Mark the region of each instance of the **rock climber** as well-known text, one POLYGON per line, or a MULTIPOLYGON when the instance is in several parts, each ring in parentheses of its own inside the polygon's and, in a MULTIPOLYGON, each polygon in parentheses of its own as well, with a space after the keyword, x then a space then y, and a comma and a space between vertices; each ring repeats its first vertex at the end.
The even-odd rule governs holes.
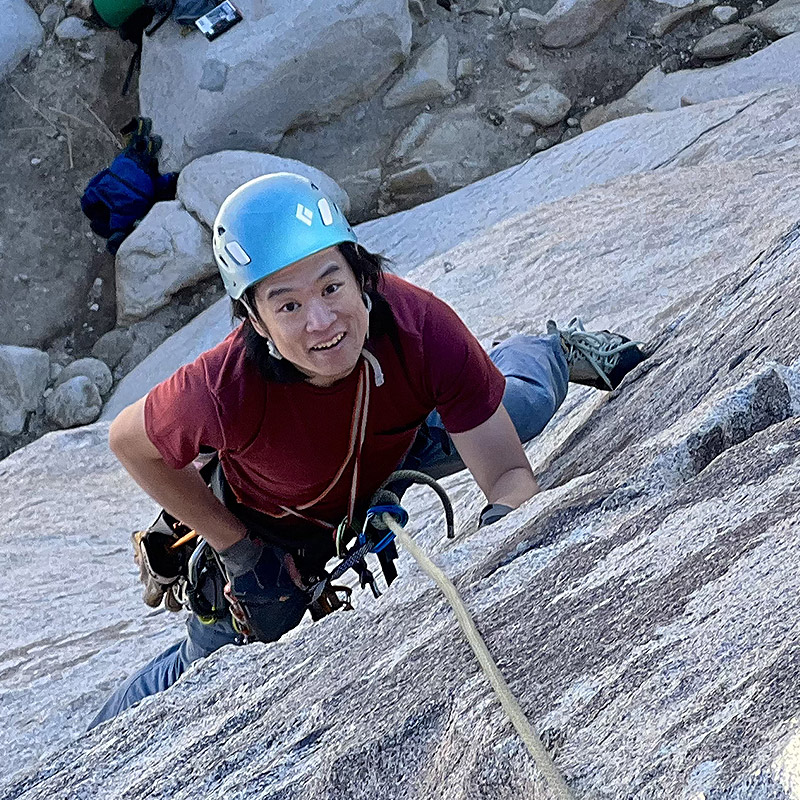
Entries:
MULTIPOLYGON (((239 325, 231 334, 120 413, 110 428, 110 448, 138 484, 174 518, 195 531, 214 553, 230 600, 254 640, 273 641, 298 625, 311 604, 308 589, 335 554, 334 535, 341 522, 362 519, 373 493, 400 464, 439 478, 467 467, 486 497, 479 525, 493 524, 539 491, 522 444, 540 433, 564 399, 569 380, 612 390, 644 356, 636 344, 615 332, 586 332, 579 320, 560 330, 550 321, 546 336, 516 335, 486 353, 455 312, 435 295, 385 271, 385 259, 364 249, 336 203, 306 177, 278 172, 245 183, 223 202, 213 227, 213 252, 239 325), (219 457, 211 489, 194 464, 200 453, 212 451, 219 457)), ((189 664, 227 644, 246 641, 231 614, 209 618, 194 612, 187 621, 187 636, 137 671, 115 692, 92 722, 92 727, 175 682, 189 664)))

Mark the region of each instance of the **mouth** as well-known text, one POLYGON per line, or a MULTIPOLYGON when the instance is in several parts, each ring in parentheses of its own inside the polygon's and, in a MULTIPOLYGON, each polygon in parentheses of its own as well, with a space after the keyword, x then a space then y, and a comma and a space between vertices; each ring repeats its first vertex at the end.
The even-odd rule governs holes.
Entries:
POLYGON ((310 350, 316 352, 325 351, 329 351, 337 347, 343 340, 346 336, 346 331, 338 334, 331 339, 325 342, 323 342, 310 348, 310 350))

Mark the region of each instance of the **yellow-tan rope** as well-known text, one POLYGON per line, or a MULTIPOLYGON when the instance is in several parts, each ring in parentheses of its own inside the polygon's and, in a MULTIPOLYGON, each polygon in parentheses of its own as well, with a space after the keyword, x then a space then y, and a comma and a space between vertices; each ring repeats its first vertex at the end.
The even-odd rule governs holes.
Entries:
POLYGON ((452 606, 459 624, 509 718, 522 739, 538 768, 544 776, 557 800, 575 800, 574 796, 513 695, 472 620, 455 587, 440 568, 417 546, 411 538, 389 513, 383 513, 382 521, 395 535, 402 545, 414 558, 423 570, 438 586, 452 606))

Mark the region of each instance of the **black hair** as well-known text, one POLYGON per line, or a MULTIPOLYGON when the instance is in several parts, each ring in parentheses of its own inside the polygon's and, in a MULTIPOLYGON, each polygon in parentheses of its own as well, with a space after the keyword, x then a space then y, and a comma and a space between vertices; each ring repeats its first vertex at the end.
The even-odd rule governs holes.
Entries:
MULTIPOLYGON (((360 287, 372 300, 369 325, 370 337, 380 336, 393 330, 393 318, 390 306, 379 292, 379 286, 390 261, 384 256, 372 253, 357 243, 343 242, 337 247, 352 270, 360 287)), ((269 381, 288 383, 304 381, 308 377, 286 359, 277 359, 270 355, 266 341, 253 326, 244 302, 232 299, 232 319, 241 319, 246 358, 256 365, 262 377, 269 381)), ((245 290, 243 296, 248 305, 255 310, 255 284, 245 290)))

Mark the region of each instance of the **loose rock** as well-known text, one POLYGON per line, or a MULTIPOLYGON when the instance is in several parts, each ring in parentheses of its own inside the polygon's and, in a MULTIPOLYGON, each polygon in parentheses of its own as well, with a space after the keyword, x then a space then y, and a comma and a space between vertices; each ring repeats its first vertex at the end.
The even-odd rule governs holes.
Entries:
POLYGON ((41 23, 46 31, 51 31, 64 19, 65 15, 64 6, 60 3, 49 3, 43 10, 39 17, 41 23))
POLYGON ((83 20, 75 16, 70 16, 61 21, 55 29, 55 34, 58 39, 65 40, 82 40, 87 39, 95 34, 95 30, 83 20))
POLYGON ((500 4, 495 0, 478 0, 477 5, 472 9, 474 12, 490 16, 499 16, 501 12, 500 4))
POLYGON ((738 16, 738 10, 735 6, 721 5, 713 8, 711 12, 712 17, 717 21, 723 24, 729 24, 735 21, 738 16))
POLYGON ((525 97, 522 102, 511 109, 510 114, 523 121, 528 120, 544 127, 552 126, 562 121, 567 115, 572 105, 572 100, 549 84, 543 84, 525 97))
POLYGON ((640 104, 631 101, 625 98, 622 98, 618 100, 603 106, 598 106, 592 109, 585 114, 580 121, 581 129, 584 133, 610 121, 646 112, 648 109, 640 104))
POLYGON ((431 102, 446 97, 455 91, 455 87, 450 81, 448 75, 449 53, 449 44, 446 36, 441 36, 423 51, 416 63, 387 93, 382 100, 384 108, 394 108, 413 103, 431 102))
POLYGON ((506 58, 506 63, 513 68, 523 72, 528 72, 532 71, 536 68, 535 65, 527 55, 517 50, 513 50, 506 58))
POLYGON ((113 381, 111 371, 106 363, 96 358, 81 358, 68 365, 63 369, 54 383, 55 388, 77 376, 85 376, 93 382, 101 395, 107 394, 112 387, 113 381))
POLYGON ((143 220, 121 245, 116 259, 118 320, 123 324, 145 317, 168 302, 169 298, 180 289, 195 284, 200 280, 216 274, 217 268, 213 258, 210 233, 176 200, 156 204, 143 220))
POLYGON ((516 28, 522 30, 531 29, 535 29, 539 27, 543 24, 545 17, 527 8, 523 7, 513 14, 512 23, 516 28))
POLYGON ((28 413, 36 410, 50 377, 50 359, 47 353, 34 348, 7 345, 0 347, 0 434, 16 435, 23 432, 28 413))
POLYGON ((460 80, 464 78, 473 76, 475 71, 473 58, 462 58, 458 60, 456 70, 456 78, 460 80))
POLYGON ((99 416, 102 409, 102 401, 98 389, 89 377, 78 375, 59 385, 45 400, 45 408, 48 419, 62 428, 69 428, 94 422, 99 416))
POLYGON ((134 336, 127 328, 118 328, 103 334, 94 345, 91 352, 94 357, 101 360, 112 370, 117 366, 125 354, 130 350, 134 343, 134 336))
POLYGON ((699 40, 693 47, 693 54, 698 58, 706 60, 727 58, 736 55, 741 52, 755 35, 753 30, 744 25, 732 24, 718 29, 699 40))

